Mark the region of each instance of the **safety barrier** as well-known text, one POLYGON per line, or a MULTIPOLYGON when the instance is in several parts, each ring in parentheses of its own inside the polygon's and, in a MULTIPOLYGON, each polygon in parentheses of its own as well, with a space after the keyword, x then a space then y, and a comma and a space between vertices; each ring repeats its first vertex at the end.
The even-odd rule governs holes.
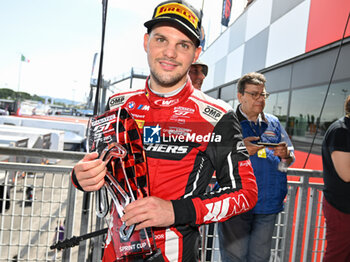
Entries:
MULTIPOLYGON (((274 231, 270 262, 299 261, 312 262, 322 261, 326 244, 325 237, 325 222, 322 213, 322 206, 323 196, 322 189, 323 185, 321 171, 302 169, 288 169, 288 193, 285 202, 285 210, 278 215, 274 231)), ((202 244, 205 248, 201 250, 201 261, 220 262, 220 253, 217 230, 217 225, 203 225, 201 231, 203 233, 202 244)))
MULTIPOLYGON (((6 259, 9 261, 15 261, 25 259, 28 261, 47 261, 58 255, 55 253, 51 254, 48 248, 53 242, 55 238, 59 238, 64 232, 64 221, 66 218, 65 210, 73 210, 71 201, 68 201, 69 177, 67 174, 69 169, 62 171, 46 167, 41 169, 39 165, 34 171, 31 165, 7 163, 0 165, 0 167, 4 172, 3 194, 0 199, 2 199, 0 245, 0 259, 6 259)), ((68 226, 66 230, 72 230, 68 226)))
MULTIPOLYGON (((70 173, 73 167, 69 166, 45 165, 20 163, 0 162, 0 261, 61 261, 63 257, 65 261, 71 261, 71 253, 69 249, 62 252, 55 250, 51 250, 50 246, 58 240, 66 236, 72 235, 74 226, 79 224, 80 222, 75 215, 75 208, 77 205, 75 200, 79 198, 79 194, 70 182, 70 173)), ((42 150, 38 149, 31 149, 0 147, 0 154, 7 155, 25 156, 24 159, 28 159, 28 157, 40 157, 44 156, 61 159, 81 159, 82 154, 77 152, 68 153, 68 152, 42 150)))
MULTIPOLYGON (((62 250, 51 250, 50 246, 60 240, 84 234, 98 230, 106 226, 104 222, 96 218, 91 196, 84 194, 73 187, 70 181, 71 166, 60 166, 16 163, 6 163, 0 162, 1 181, 0 200, 0 261, 100 261, 103 236, 86 241, 82 241, 79 246, 62 250)), ((321 171, 298 169, 289 169, 288 193, 285 203, 285 210, 279 214, 274 233, 271 261, 322 261, 325 244, 325 226, 321 208, 323 199, 322 190, 321 171)), ((221 261, 217 236, 217 225, 201 226, 202 242, 200 251, 201 261, 221 261)), ((56 152, 44 150, 5 148, 0 148, 0 154, 14 154, 24 156, 32 156, 66 159, 70 159, 72 164, 84 155, 80 153, 56 152)))

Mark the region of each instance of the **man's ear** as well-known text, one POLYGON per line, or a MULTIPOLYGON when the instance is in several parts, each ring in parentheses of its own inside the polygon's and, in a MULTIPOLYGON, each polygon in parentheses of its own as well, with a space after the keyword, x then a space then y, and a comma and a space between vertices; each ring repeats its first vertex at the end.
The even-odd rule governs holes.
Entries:
POLYGON ((240 103, 242 103, 242 96, 244 95, 239 92, 237 92, 237 97, 240 103))
POLYGON ((144 44, 144 49, 147 53, 148 47, 149 34, 147 33, 145 33, 144 37, 144 41, 143 46, 144 44))
POLYGON ((195 51, 195 55, 193 60, 192 63, 195 63, 197 61, 202 50, 202 47, 200 46, 198 47, 197 47, 195 51))

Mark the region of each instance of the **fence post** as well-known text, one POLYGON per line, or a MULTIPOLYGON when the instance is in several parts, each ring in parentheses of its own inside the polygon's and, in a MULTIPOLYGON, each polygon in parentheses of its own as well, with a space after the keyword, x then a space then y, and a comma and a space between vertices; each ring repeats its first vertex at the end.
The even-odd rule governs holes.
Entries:
POLYGON ((290 261, 288 259, 284 259, 290 257, 290 250, 292 243, 291 239, 292 237, 293 231, 293 227, 294 211, 296 195, 298 190, 298 186, 291 186, 288 192, 287 198, 288 204, 285 210, 286 212, 286 232, 284 240, 282 244, 282 261, 290 261))
MULTIPOLYGON (((65 238, 69 238, 72 237, 73 233, 73 228, 75 209, 76 189, 71 182, 70 184, 69 182, 67 205, 66 215, 65 224, 65 229, 64 234, 65 238)), ((63 250, 62 260, 63 262, 65 261, 70 262, 71 248, 69 248, 63 250)))
MULTIPOLYGON (((84 192, 82 207, 81 222, 80 235, 83 235, 87 233, 88 226, 89 222, 90 209, 91 203, 91 193, 89 192, 84 192)), ((86 242, 88 241, 82 241, 80 245, 79 244, 78 257, 78 261, 83 261, 85 260, 86 246, 86 242)))
POLYGON ((314 229, 315 227, 316 212, 315 208, 317 204, 317 197, 315 197, 316 191, 318 191, 314 188, 310 188, 309 206, 307 211, 308 213, 307 218, 307 222, 305 230, 305 241, 303 255, 303 262, 311 261, 312 253, 313 237, 315 233, 314 229))
POLYGON ((202 225, 201 228, 202 233, 201 246, 202 250, 201 248, 201 262, 205 262, 206 261, 206 257, 207 251, 206 253, 207 239, 207 229, 208 225, 202 225))
MULTIPOLYGON (((103 235, 99 235, 101 236, 96 237, 92 240, 93 242, 92 261, 100 261, 102 256, 102 245, 101 245, 103 241, 103 235)), ((96 224, 95 231, 102 229, 104 222, 102 218, 96 217, 96 224)))

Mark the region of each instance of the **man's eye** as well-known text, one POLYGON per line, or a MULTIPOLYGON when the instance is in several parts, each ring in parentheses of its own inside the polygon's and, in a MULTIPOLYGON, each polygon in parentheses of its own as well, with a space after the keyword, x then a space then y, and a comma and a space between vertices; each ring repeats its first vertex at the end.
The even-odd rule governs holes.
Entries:
POLYGON ((189 45, 185 43, 181 43, 181 47, 185 49, 189 49, 189 45))
POLYGON ((163 38, 156 38, 157 43, 158 42, 162 42, 161 43, 165 41, 165 39, 163 38))

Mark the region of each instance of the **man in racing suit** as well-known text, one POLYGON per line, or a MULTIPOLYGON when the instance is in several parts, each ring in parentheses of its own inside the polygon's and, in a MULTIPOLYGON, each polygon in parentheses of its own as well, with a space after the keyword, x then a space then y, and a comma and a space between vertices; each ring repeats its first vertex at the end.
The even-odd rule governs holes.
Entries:
MULTIPOLYGON (((239 123, 233 110, 226 104, 221 103, 194 89, 188 76, 190 65, 196 61, 201 51, 199 46, 200 32, 200 15, 195 9, 183 1, 174 0, 161 3, 156 8, 152 19, 144 24, 149 29, 144 38, 144 47, 147 54, 151 73, 146 82, 145 89, 133 90, 113 95, 109 100, 107 109, 123 107, 128 109, 136 121, 143 136, 144 148, 146 150, 151 196, 134 201, 124 208, 125 213, 121 220, 128 226, 135 224, 135 230, 153 226, 157 248, 161 250, 164 261, 198 261, 198 225, 226 220, 232 216, 245 212, 253 208, 257 200, 257 187, 249 157, 243 142, 239 123), (221 189, 215 192, 205 193, 214 170, 221 189)), ((106 168, 104 163, 98 159, 98 153, 89 153, 74 168, 72 180, 77 187, 87 191, 96 191, 103 185, 106 168)), ((107 242, 103 261, 114 261, 112 244, 107 242)))

